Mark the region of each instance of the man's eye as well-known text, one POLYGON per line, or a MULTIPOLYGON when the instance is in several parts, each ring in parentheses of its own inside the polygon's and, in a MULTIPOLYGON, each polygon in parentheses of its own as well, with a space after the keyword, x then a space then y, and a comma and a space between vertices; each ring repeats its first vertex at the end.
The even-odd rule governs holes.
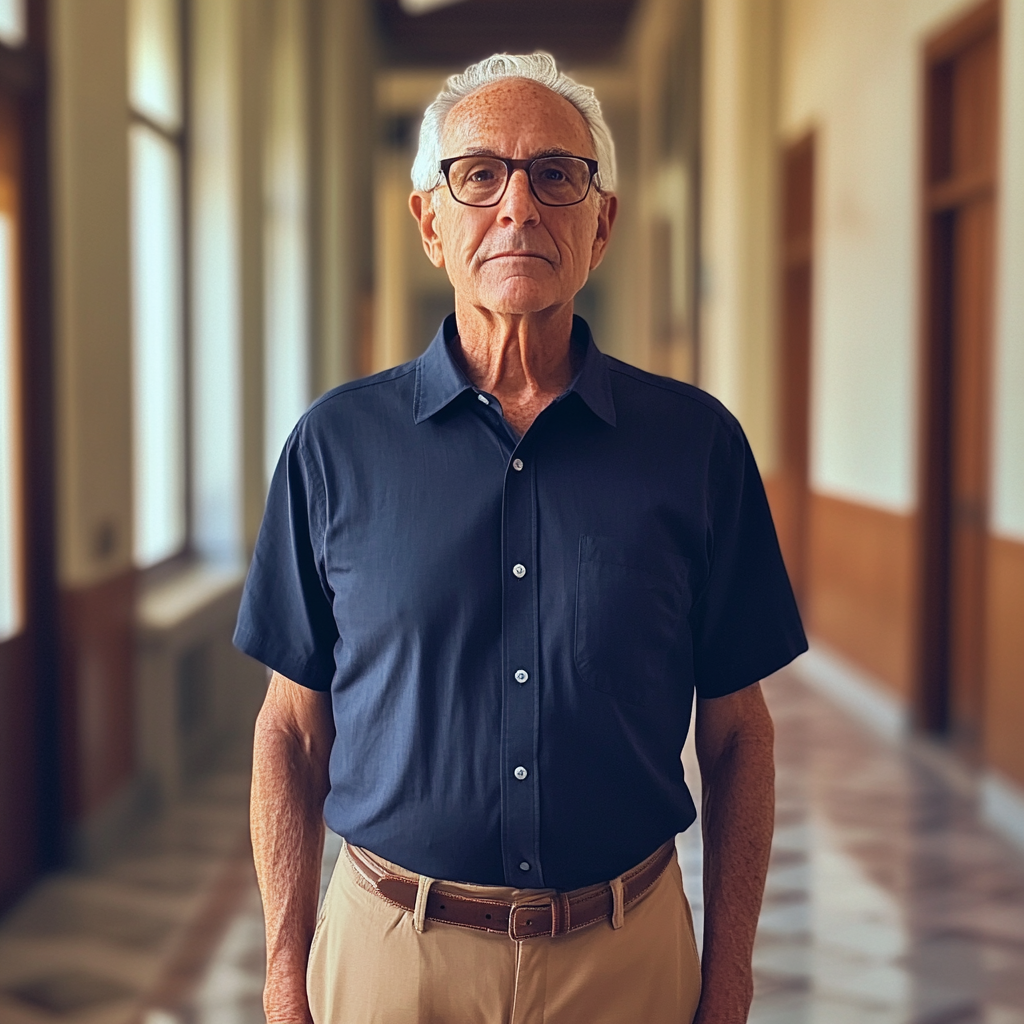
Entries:
POLYGON ((468 176, 467 180, 471 182, 478 183, 488 182, 494 179, 494 171, 484 168, 472 171, 468 176))
POLYGON ((556 168, 545 168, 542 173, 542 176, 545 181, 558 183, 566 180, 566 175, 560 170, 556 168))

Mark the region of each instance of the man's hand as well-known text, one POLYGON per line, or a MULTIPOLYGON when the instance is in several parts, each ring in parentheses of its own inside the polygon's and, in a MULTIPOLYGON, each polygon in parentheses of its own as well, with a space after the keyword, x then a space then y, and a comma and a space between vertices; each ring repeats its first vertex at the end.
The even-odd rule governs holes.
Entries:
POLYGON ((693 1024, 745 1024, 753 995, 752 950, 762 900, 774 823, 774 729, 760 687, 756 684, 725 697, 697 701, 695 740, 703 787, 702 823, 704 842, 704 937, 702 967, 702 997, 693 1024))
POLYGON ((329 788, 328 763, 334 732, 330 694, 307 689, 275 673, 256 724, 250 818, 255 865, 265 914, 267 947, 267 979, 264 992, 264 1006, 268 1024, 312 1024, 306 993, 305 972, 315 924, 324 834, 322 807, 329 788))

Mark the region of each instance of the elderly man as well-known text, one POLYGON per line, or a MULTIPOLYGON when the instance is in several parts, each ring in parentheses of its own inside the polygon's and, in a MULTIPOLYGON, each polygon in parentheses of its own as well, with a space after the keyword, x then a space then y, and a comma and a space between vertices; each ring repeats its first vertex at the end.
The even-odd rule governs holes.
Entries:
POLYGON ((773 813, 772 725, 757 683, 806 647, 757 470, 738 423, 713 398, 690 386, 641 371, 602 355, 573 309, 574 297, 605 254, 616 213, 613 145, 593 93, 562 75, 546 54, 493 57, 452 78, 424 118, 410 204, 428 257, 451 277, 457 307, 419 360, 331 391, 312 406, 289 439, 274 478, 241 609, 235 643, 275 671, 256 731, 251 830, 267 926, 266 1012, 271 1022, 482 1022, 739 1024, 746 1018, 752 994, 751 951, 770 847, 773 813), (673 841, 696 817, 679 760, 696 694, 696 745, 704 787, 705 911, 703 962, 699 963, 673 841), (347 840, 317 920, 317 895, 324 820, 347 840))

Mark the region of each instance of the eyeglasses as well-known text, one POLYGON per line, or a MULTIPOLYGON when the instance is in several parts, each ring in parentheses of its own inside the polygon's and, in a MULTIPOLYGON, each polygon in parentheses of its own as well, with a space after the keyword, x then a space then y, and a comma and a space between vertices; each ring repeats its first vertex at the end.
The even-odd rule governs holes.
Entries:
POLYGON ((525 160, 516 160, 487 156, 462 156, 440 160, 440 170, 454 199, 461 204, 476 207, 493 207, 501 201, 513 172, 519 169, 525 169, 532 194, 544 205, 556 207, 576 205, 587 197, 598 168, 597 160, 574 156, 543 156, 525 160))

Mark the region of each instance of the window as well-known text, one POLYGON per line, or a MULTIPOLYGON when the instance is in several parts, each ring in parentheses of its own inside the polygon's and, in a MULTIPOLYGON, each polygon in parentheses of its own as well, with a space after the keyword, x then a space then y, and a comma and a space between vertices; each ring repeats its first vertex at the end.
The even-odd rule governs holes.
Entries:
POLYGON ((187 538, 185 377, 183 300, 182 121, 180 13, 179 0, 129 0, 129 86, 132 118, 129 133, 131 204, 134 510, 134 560, 138 567, 149 567, 184 550, 187 538))
POLYGON ((20 552, 20 533, 18 519, 20 494, 17 484, 19 477, 19 421, 17 406, 19 377, 17 361, 17 312, 15 303, 16 243, 15 225, 9 210, 0 208, 0 642, 20 631, 22 626, 20 552))
MULTIPOLYGON (((10 136, 13 128, 5 110, 0 121, 0 643, 21 631, 24 625, 21 513, 21 451, 20 406, 21 375, 19 361, 20 334, 17 298, 18 286, 17 182, 12 157, 10 136)), ((25 0, 0 0, 0 43, 18 48, 27 41, 25 0)))
POLYGON ((10 47, 18 47, 26 43, 27 33, 27 22, 25 6, 25 0, 0 0, 0 42, 10 47))

